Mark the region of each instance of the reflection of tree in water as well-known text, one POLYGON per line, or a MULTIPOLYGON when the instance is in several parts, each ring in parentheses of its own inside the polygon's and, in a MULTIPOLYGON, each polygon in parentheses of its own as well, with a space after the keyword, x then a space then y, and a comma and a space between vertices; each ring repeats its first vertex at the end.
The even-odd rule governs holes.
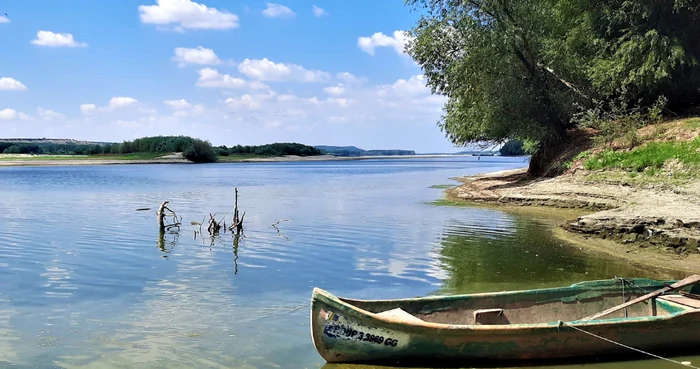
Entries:
POLYGON ((163 257, 166 258, 169 256, 167 254, 172 250, 177 243, 179 239, 179 232, 173 231, 160 230, 158 238, 157 243, 158 248, 164 253, 163 257))
POLYGON ((632 265, 627 261, 620 259, 614 259, 586 253, 579 248, 566 243, 554 237, 550 227, 534 220, 515 215, 509 225, 509 232, 493 232, 493 228, 466 223, 458 223, 450 226, 443 232, 442 247, 439 251, 441 265, 449 274, 440 293, 466 293, 495 291, 518 288, 536 288, 562 286, 585 280, 608 279, 618 276, 627 278, 638 277, 666 279, 679 277, 663 272, 646 269, 632 265))
MULTIPOLYGON (((168 255, 177 244, 179 240, 180 232, 178 231, 170 231, 160 230, 157 242, 158 248, 164 253, 163 258, 168 258, 168 255)), ((233 252, 234 270, 234 274, 238 274, 238 257, 239 245, 241 237, 245 238, 245 234, 232 234, 233 244, 232 248, 233 252)), ((221 240, 221 236, 215 236, 207 238, 201 237, 202 243, 208 242, 208 246, 212 248, 216 246, 217 242, 221 240)), ((197 239, 197 232, 193 238, 197 239)))

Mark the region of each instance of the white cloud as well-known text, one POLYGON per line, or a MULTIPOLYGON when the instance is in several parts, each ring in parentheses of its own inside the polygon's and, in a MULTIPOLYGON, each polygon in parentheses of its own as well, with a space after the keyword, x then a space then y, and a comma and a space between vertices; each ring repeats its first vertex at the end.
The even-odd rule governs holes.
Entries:
POLYGON ((378 96, 383 97, 391 95, 395 96, 397 95, 406 97, 410 97, 425 94, 430 91, 426 84, 425 77, 422 75, 414 75, 407 80, 405 79, 399 79, 394 84, 379 86, 376 90, 378 96))
POLYGON ((89 45, 87 43, 75 41, 74 36, 68 33, 53 33, 55 32, 40 30, 42 31, 38 31, 36 39, 31 41, 31 43, 38 46, 51 47, 86 47, 89 45))
POLYGON ((225 104, 230 108, 234 108, 259 109, 264 102, 271 101, 276 97, 276 93, 269 91, 267 93, 261 94, 245 94, 238 97, 233 97, 225 99, 225 104))
POLYGON ((297 95, 288 92, 277 94, 271 91, 265 94, 246 93, 226 99, 225 104, 228 111, 225 119, 237 121, 243 124, 257 123, 263 126, 269 124, 281 125, 285 129, 292 127, 300 127, 304 130, 322 129, 324 122, 330 124, 368 124, 381 127, 387 124, 411 123, 424 124, 425 130, 430 131, 439 117, 445 101, 444 97, 432 95, 426 86, 424 76, 419 75, 404 79, 400 79, 391 84, 384 85, 340 84, 324 88, 325 93, 332 95, 326 98, 312 95, 297 95))
POLYGON ((311 82, 321 82, 329 79, 330 75, 325 72, 314 70, 308 70, 299 65, 292 64, 276 63, 264 58, 261 60, 257 59, 246 59, 239 64, 238 68, 240 72, 251 78, 264 81, 288 81, 311 82))
POLYGON ((165 25, 173 25, 175 30, 194 29, 216 29, 220 30, 231 29, 239 27, 239 20, 238 16, 225 10, 221 10, 188 0, 157 0, 157 5, 140 5, 138 8, 141 22, 146 24, 165 25))
POLYGON ((380 32, 375 33, 369 37, 359 37, 357 43, 359 48, 371 55, 374 55, 376 47, 391 47, 400 55, 405 55, 404 49, 410 38, 402 31, 398 30, 393 33, 393 37, 384 34, 380 32))
POLYGON ((179 67, 184 67, 188 64, 209 65, 214 65, 221 64, 221 61, 213 50, 199 46, 196 48, 189 48, 179 47, 174 49, 175 55, 172 59, 173 61, 177 62, 179 67))
POLYGON ((164 101, 165 104, 172 108, 177 110, 186 109, 192 107, 192 104, 185 100, 186 99, 181 99, 179 100, 168 100, 164 101))
POLYGON ((255 99, 251 94, 245 94, 241 96, 236 98, 229 98, 225 100, 226 105, 232 108, 237 108, 246 107, 252 109, 256 109, 260 107, 261 101, 255 99))
POLYGON ((312 5, 312 11, 315 17, 321 17, 327 14, 327 12, 323 9, 315 5, 312 5))
POLYGON ((27 88, 25 85, 18 81, 12 78, 7 77, 3 77, 1 78, 0 79, 0 90, 26 90, 27 88))
POLYGON ((158 110, 154 108, 144 107, 140 107, 139 106, 138 111, 145 114, 153 115, 158 114, 158 110))
POLYGON ((17 112, 12 109, 6 108, 2 110, 0 110, 0 120, 12 120, 16 118, 17 116, 17 112))
POLYGON ((342 95, 345 90, 345 89, 342 84, 339 84, 335 86, 330 86, 323 89, 323 91, 330 95, 336 96, 341 95, 342 95))
POLYGON ((201 104, 197 104, 192 108, 192 112, 195 114, 200 114, 205 112, 206 110, 205 106, 201 104))
POLYGON ((360 78, 348 72, 341 72, 336 74, 336 78, 347 83, 354 84, 365 82, 365 78, 360 78))
POLYGON ((19 112, 17 116, 21 120, 29 121, 34 120, 34 118, 24 113, 20 112, 19 112))
POLYGON ((291 9, 283 5, 274 3, 267 3, 267 8, 261 12, 265 17, 272 18, 290 18, 296 15, 291 9))
POLYGON ((49 121, 58 120, 62 120, 66 118, 63 114, 50 110, 39 107, 37 110, 38 112, 39 117, 40 117, 44 120, 49 121))
POLYGON ((202 114, 206 112, 206 107, 202 104, 193 104, 184 99, 177 100, 167 100, 163 102, 174 110, 172 115, 175 117, 184 117, 194 115, 202 114))
POLYGON ((109 108, 116 109, 123 108, 125 107, 134 105, 138 103, 138 100, 134 98, 128 97, 112 97, 110 100, 109 104, 109 108))
POLYGON ((250 88, 254 90, 267 90, 270 88, 267 85, 259 81, 250 81, 249 84, 250 88))
POLYGON ((84 115, 88 115, 93 114, 96 110, 96 105, 94 104, 81 104, 80 107, 81 113, 84 115))
POLYGON ((10 21, 10 19, 4 16, 0 16, 0 23, 9 23, 10 21))
POLYGON ((329 98, 326 100, 328 103, 335 104, 342 107, 347 107, 349 104, 350 102, 351 101, 345 98, 329 98))
POLYGON ((218 70, 210 68, 203 68, 198 71, 199 77, 196 83, 196 86, 201 87, 233 88, 242 88, 248 85, 248 82, 243 79, 230 76, 229 74, 222 74, 218 72, 218 70))

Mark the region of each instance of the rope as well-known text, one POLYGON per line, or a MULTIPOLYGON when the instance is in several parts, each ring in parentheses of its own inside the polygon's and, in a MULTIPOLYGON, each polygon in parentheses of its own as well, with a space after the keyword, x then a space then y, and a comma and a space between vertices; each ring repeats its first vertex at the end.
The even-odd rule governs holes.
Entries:
POLYGON ((581 332, 602 340, 634 351, 662 360, 696 369, 700 369, 689 362, 681 362, 654 354, 629 346, 623 344, 606 338, 587 331, 565 322, 559 320, 559 325, 567 326, 581 332))

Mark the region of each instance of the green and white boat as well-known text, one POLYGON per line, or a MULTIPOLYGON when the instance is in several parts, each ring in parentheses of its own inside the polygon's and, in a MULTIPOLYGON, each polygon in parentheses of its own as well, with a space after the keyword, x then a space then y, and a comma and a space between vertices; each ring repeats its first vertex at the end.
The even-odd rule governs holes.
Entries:
POLYGON ((508 361, 559 359, 600 355, 616 355, 630 352, 630 348, 657 353, 664 351, 700 346, 700 294, 700 275, 694 275, 680 281, 659 281, 647 279, 616 279, 582 282, 566 287, 515 291, 389 300, 356 300, 338 297, 319 288, 313 290, 311 305, 311 336, 318 352, 328 363, 355 362, 459 361, 464 363, 499 360, 508 361))

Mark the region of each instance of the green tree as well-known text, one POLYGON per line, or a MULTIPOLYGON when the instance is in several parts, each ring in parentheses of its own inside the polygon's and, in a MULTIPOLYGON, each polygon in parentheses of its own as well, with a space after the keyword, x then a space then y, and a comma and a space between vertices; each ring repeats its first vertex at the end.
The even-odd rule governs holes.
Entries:
POLYGON ((580 93, 573 85, 554 73, 554 69, 547 65, 544 58, 547 40, 544 36, 548 33, 553 16, 549 0, 406 0, 408 4, 426 11, 410 33, 412 39, 407 48, 408 52, 424 70, 428 85, 434 92, 446 95, 448 99, 439 126, 455 144, 462 145, 476 141, 503 141, 514 138, 540 143, 531 163, 530 172, 540 174, 544 171, 549 149, 564 137, 573 109, 572 103, 580 93))
POLYGON ((667 98, 671 109, 682 110, 700 102, 700 42, 700 11, 696 0, 614 0, 602 2, 595 0, 406 0, 406 4, 424 13, 409 34, 411 38, 406 50, 422 68, 431 91, 448 97, 439 125, 453 143, 461 145, 476 141, 494 141, 521 140, 534 153, 529 170, 532 175, 547 174, 549 162, 573 125, 573 118, 583 110, 596 111, 624 107, 637 111, 667 98))
POLYGON ((209 142, 197 139, 193 139, 191 145, 186 148, 183 152, 183 156, 187 159, 193 162, 198 163, 209 163, 216 162, 217 158, 216 154, 213 148, 209 142))

